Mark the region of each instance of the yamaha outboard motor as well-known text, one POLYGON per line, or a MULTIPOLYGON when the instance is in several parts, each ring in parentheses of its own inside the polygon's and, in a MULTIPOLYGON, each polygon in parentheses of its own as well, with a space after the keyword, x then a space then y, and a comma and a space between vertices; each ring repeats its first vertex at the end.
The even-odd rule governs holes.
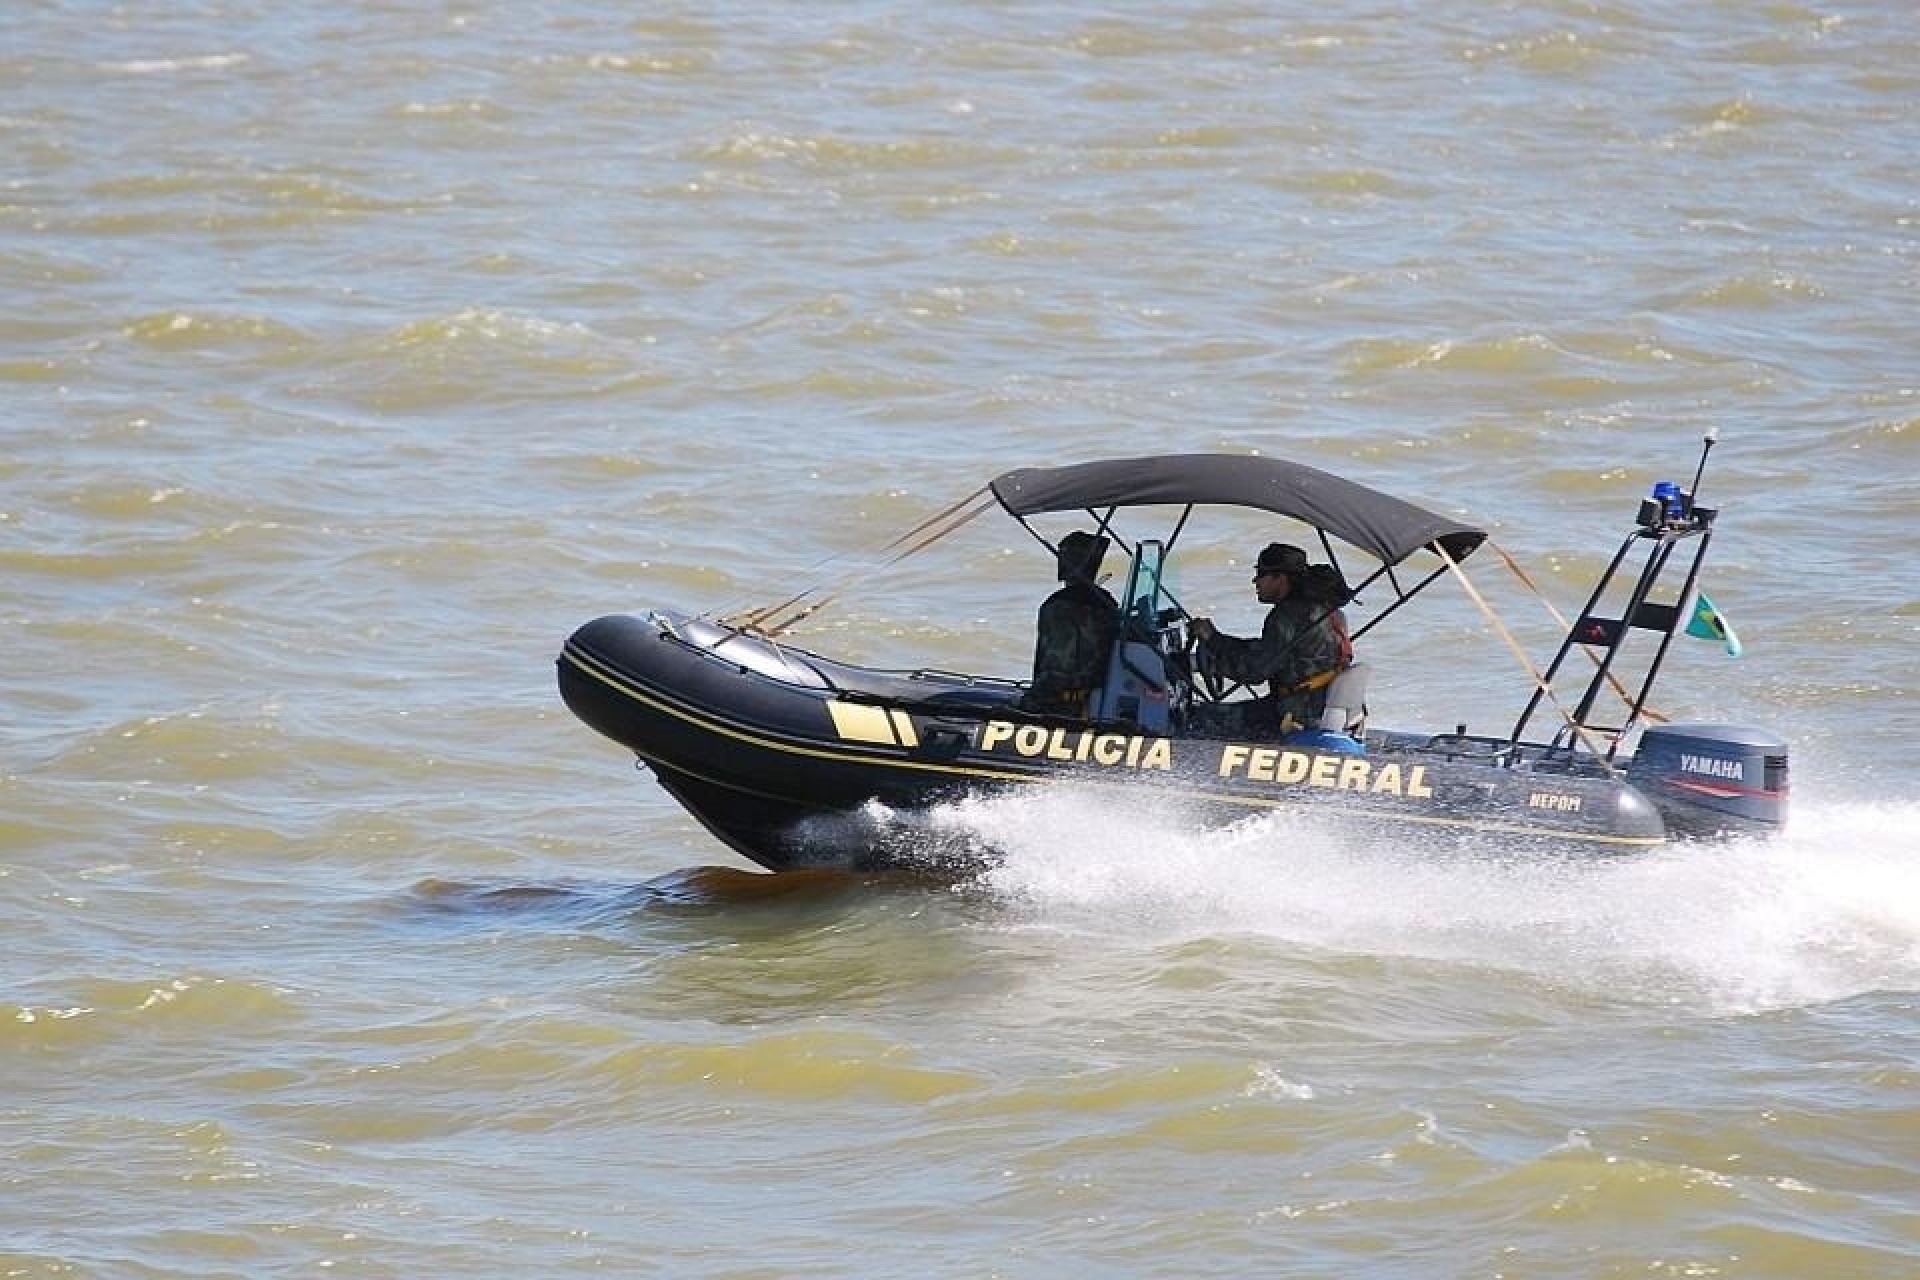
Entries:
POLYGON ((1764 831, 1784 825, 1788 807, 1788 746, 1782 739, 1758 730, 1728 725, 1669 725, 1646 729, 1627 771, 1629 780, 1658 804, 1672 828, 1692 836, 1764 831))

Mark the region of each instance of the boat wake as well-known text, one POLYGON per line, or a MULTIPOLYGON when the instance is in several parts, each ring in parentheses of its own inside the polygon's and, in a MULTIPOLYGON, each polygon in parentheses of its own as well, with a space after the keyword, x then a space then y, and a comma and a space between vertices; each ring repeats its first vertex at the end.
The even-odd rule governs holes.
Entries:
POLYGON ((1242 933, 1335 954, 1399 957, 1516 971, 1552 985, 1614 998, 1702 1004, 1720 1012, 1745 1012, 1820 1004, 1869 991, 1920 990, 1920 805, 1806 804, 1783 833, 1618 857, 1541 856, 1497 844, 1426 846, 1340 824, 1332 815, 1277 813, 1208 832, 1186 825, 1158 803, 1116 804, 1111 793, 1062 787, 959 802, 935 812, 935 824, 1000 851, 1001 859, 979 882, 989 892, 1050 925, 1170 939, 1242 933))

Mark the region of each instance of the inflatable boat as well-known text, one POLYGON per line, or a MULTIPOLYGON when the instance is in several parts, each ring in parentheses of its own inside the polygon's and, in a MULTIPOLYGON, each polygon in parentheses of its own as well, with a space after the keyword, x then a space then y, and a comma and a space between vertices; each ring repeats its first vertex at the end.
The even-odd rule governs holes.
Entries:
POLYGON ((879 869, 990 861, 994 852, 930 839, 924 817, 944 802, 989 790, 1043 786, 1063 779, 1154 796, 1201 823, 1226 823, 1276 809, 1312 809, 1345 820, 1443 839, 1467 835, 1509 846, 1624 854, 1668 842, 1774 829, 1787 819, 1788 753, 1785 741, 1753 727, 1656 722, 1647 700, 1674 637, 1718 623, 1697 587, 1718 512, 1694 501, 1713 440, 1709 435, 1690 488, 1664 482, 1640 503, 1631 528, 1545 668, 1535 668, 1488 609, 1531 677, 1531 693, 1507 733, 1393 731, 1367 723, 1364 637, 1437 581, 1450 577, 1486 608, 1460 565, 1487 541, 1485 532, 1305 464, 1262 457, 1208 454, 1128 458, 1009 471, 895 542, 904 556, 996 506, 1053 551, 1033 518, 1071 512, 1125 551, 1127 561, 1106 677, 1072 714, 1031 710, 1028 681, 927 669, 883 670, 842 662, 797 646, 786 637, 825 601, 812 591, 746 614, 715 618, 667 608, 588 621, 566 641, 557 661, 563 701, 586 724, 632 752, 668 793, 725 845, 771 870, 824 865, 879 869), (1169 587, 1168 562, 1196 510, 1220 506, 1247 508, 1301 523, 1360 599, 1381 604, 1351 635, 1363 657, 1332 674, 1317 722, 1271 735, 1236 730, 1221 708, 1250 695, 1209 674, 1192 620, 1169 587), (1132 539, 1118 525, 1148 508, 1172 517, 1170 534, 1132 539), (1558 697, 1572 654, 1586 659, 1578 698, 1558 697))

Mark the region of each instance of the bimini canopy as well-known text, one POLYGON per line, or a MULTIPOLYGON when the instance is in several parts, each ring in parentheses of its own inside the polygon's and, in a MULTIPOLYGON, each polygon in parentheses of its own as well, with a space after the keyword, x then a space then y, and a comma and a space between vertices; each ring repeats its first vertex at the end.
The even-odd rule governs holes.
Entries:
POLYGON ((1301 520, 1366 552, 1391 567, 1418 550, 1442 548, 1455 560, 1463 560, 1483 542, 1487 534, 1359 484, 1303 464, 1252 455, 1187 454, 1104 460, 1052 468, 1021 468, 1002 474, 990 483, 992 494, 1009 513, 1019 518, 1047 512, 1154 505, 1234 505, 1272 512, 1301 520))

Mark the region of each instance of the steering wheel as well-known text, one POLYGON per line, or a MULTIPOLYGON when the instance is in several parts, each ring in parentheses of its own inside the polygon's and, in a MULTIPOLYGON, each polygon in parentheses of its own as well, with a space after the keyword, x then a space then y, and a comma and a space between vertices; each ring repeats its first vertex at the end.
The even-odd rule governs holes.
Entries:
POLYGON ((1218 677, 1204 661, 1204 647, 1197 632, 1191 626, 1192 619, 1188 616, 1183 649, 1183 656, 1189 670, 1194 675, 1193 688, 1195 700, 1208 703, 1221 703, 1232 692, 1233 684, 1218 677))

